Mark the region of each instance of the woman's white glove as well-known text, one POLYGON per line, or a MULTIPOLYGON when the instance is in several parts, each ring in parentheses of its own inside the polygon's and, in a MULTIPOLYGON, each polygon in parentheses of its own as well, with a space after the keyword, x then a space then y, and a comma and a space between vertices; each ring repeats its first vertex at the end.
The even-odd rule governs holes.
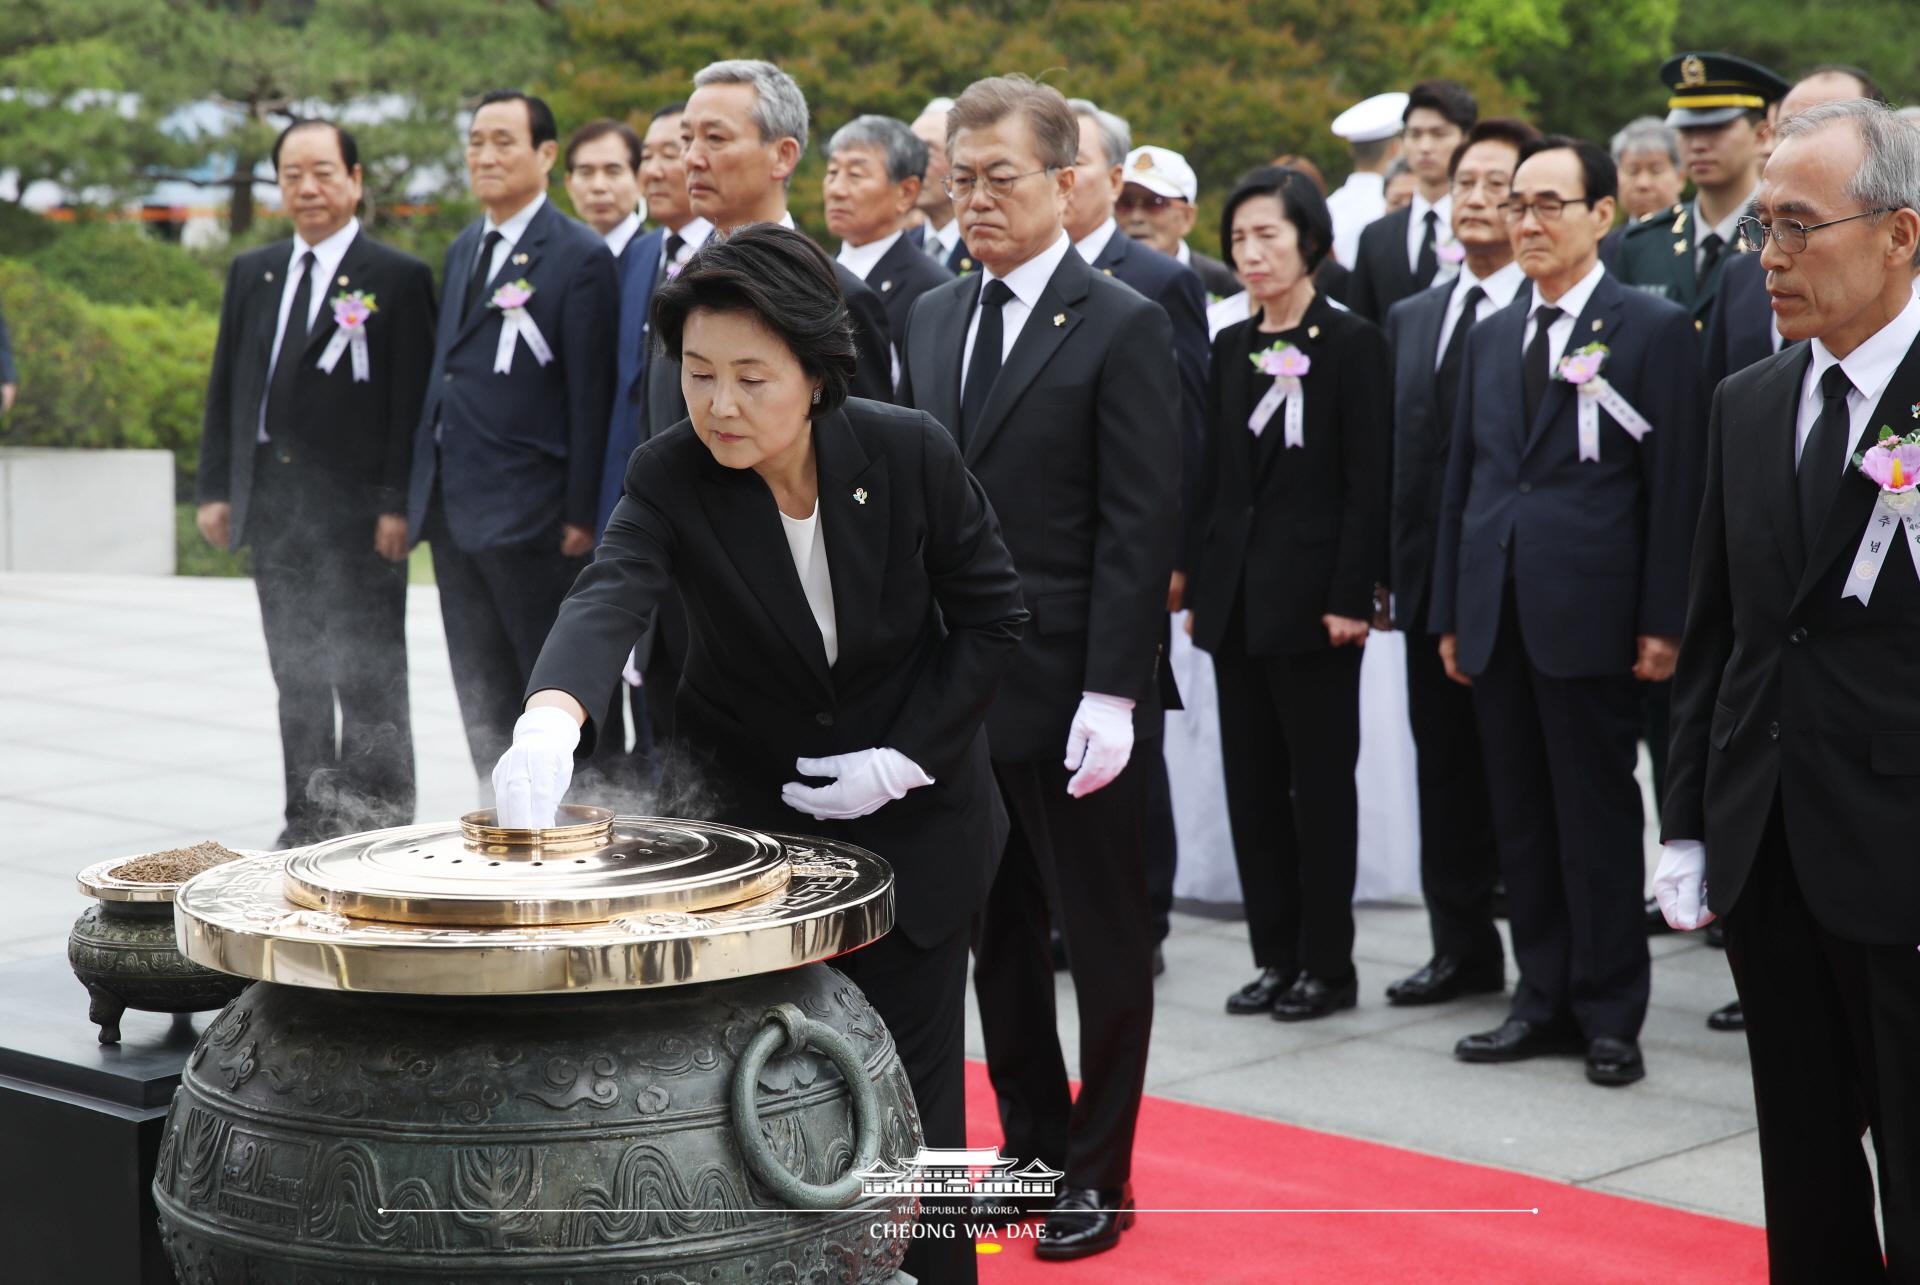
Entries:
POLYGON ((570 785, 574 752, 580 741, 580 728, 569 713, 552 706, 538 706, 523 713, 514 725, 512 746, 502 755, 492 774, 498 825, 504 828, 546 828, 554 826, 558 807, 570 785))
POLYGON ((1077 799, 1091 794, 1111 783, 1128 765, 1134 740, 1133 700, 1085 691, 1070 727, 1064 766, 1076 772, 1067 785, 1068 794, 1077 799))
POLYGON ((1653 884, 1655 898, 1668 924, 1676 930, 1689 931, 1703 927, 1717 917, 1707 906, 1705 875, 1706 868, 1704 843, 1693 840, 1678 840, 1664 843, 1653 884))
POLYGON ((904 797, 911 789, 933 784, 933 779, 915 762, 894 748, 874 748, 821 758, 797 758, 796 771, 805 776, 835 778, 830 785, 814 787, 791 781, 782 787, 781 798, 790 807, 820 820, 848 820, 868 815, 888 802, 904 797))

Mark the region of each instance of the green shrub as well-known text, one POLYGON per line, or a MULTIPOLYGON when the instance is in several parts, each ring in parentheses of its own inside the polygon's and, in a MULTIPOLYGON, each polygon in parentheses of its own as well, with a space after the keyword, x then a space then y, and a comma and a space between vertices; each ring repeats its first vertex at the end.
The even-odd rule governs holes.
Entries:
POLYGON ((154 237, 133 226, 90 222, 77 224, 27 257, 34 267, 52 279, 72 287, 96 303, 198 307, 217 312, 220 304, 221 280, 188 251, 154 237))
POLYGON ((218 315, 196 309, 97 304, 86 309, 112 342, 120 364, 120 378, 130 392, 132 409, 121 422, 118 446, 168 449, 173 451, 182 494, 190 496, 200 441, 207 380, 218 331, 218 315))
POLYGON ((126 417, 135 413, 118 350, 111 337, 93 317, 84 298, 17 260, 0 259, 0 304, 5 310, 21 381, 14 411, 0 426, 0 441, 15 445, 106 447, 122 445, 121 432, 126 417))
POLYGON ((23 256, 36 251, 61 235, 61 226, 15 203, 0 201, 0 245, 8 255, 23 256))

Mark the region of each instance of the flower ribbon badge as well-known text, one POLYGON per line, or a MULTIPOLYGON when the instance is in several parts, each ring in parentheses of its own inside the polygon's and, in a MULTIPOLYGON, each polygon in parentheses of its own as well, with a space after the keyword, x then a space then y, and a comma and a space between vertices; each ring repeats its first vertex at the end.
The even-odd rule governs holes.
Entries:
POLYGON ((503 319, 493 368, 496 373, 510 373, 516 341, 523 339, 539 365, 543 366, 553 361, 553 351, 525 308, 536 289, 524 278, 498 286, 487 306, 499 310, 503 319))
POLYGON ((366 328, 369 320, 378 311, 375 294, 360 291, 342 292, 329 301, 336 329, 318 361, 318 368, 329 375, 334 371, 344 353, 351 353, 352 379, 356 382, 370 381, 370 359, 366 328))
POLYGON ((1902 436, 1882 425, 1876 445, 1855 457, 1859 470, 1880 487, 1880 493, 1856 552, 1842 595, 1868 604, 1891 544, 1896 540, 1909 545, 1916 567, 1920 567, 1920 493, 1920 429, 1902 436))
POLYGON ((1286 408, 1284 423, 1284 445, 1289 448, 1304 447, 1304 393, 1302 381, 1311 369, 1310 359, 1302 350, 1280 340, 1267 350, 1250 356, 1250 360, 1257 370, 1274 377, 1274 382, 1250 414, 1247 427, 1258 437, 1284 401, 1286 408))
POLYGON ((1603 408, 1613 420, 1638 443, 1654 427, 1601 375, 1610 352, 1607 346, 1596 342, 1564 355, 1557 369, 1556 378, 1573 386, 1579 395, 1577 407, 1578 457, 1581 461, 1598 461, 1600 457, 1599 413, 1603 408))

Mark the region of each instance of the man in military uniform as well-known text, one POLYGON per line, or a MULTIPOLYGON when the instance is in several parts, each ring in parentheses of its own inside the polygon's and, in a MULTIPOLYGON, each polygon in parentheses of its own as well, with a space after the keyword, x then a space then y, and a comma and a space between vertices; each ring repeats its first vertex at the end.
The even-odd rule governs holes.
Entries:
POLYGON ((1666 124, 1678 131, 1685 172, 1694 184, 1695 197, 1625 228, 1614 269, 1619 280, 1676 301, 1691 311, 1697 332, 1705 330, 1718 289, 1722 267, 1735 248, 1734 225, 1752 197, 1769 130, 1768 109, 1785 95, 1790 86, 1771 70, 1740 58, 1718 53, 1689 53, 1669 59, 1662 67, 1661 78, 1671 91, 1666 124))

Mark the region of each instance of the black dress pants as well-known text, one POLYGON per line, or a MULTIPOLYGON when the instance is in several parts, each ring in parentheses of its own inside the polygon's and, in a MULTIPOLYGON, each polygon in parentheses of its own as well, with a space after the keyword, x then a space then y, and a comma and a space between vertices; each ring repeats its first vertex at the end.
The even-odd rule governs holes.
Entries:
POLYGON ((408 824, 414 816, 415 784, 405 637, 406 563, 384 560, 374 550, 376 514, 358 484, 281 460, 278 451, 264 444, 256 455, 248 537, 271 670, 277 687, 285 789, 284 845, 300 845, 360 830, 408 824))
POLYGON ((1070 773, 1057 761, 992 764, 1012 823, 1008 843, 979 922, 975 945, 975 983, 990 1076, 997 1095, 1007 1154, 1023 1162, 1037 1158, 1064 1172, 1063 1187, 1117 1190, 1128 1181, 1152 1023, 1152 935, 1141 840, 1142 772, 1137 757, 1110 785, 1077 801, 1065 792, 1070 773), (1056 1024, 1054 977, 1049 950, 1049 886, 1058 894, 1053 906, 1067 949, 1080 1021, 1081 1093, 1071 1096, 1056 1024))
POLYGON ((1641 724, 1640 685, 1631 675, 1559 678, 1540 672, 1527 656, 1509 581, 1496 643, 1485 672, 1474 677, 1473 695, 1508 901, 1508 919, 1519 973, 1510 1016, 1538 1023, 1575 1022, 1588 1041, 1600 1037, 1637 1040, 1648 1004, 1650 967, 1644 922, 1643 811, 1634 771, 1641 724))
POLYGON ((1357 789, 1354 775, 1359 749, 1361 648, 1350 647, 1258 657, 1246 655, 1237 610, 1226 644, 1214 658, 1223 763, 1230 823, 1255 965, 1289 974, 1304 971, 1329 981, 1344 981, 1354 975, 1352 902, 1357 868, 1357 789))
POLYGON ((1757 1111, 1771 1281, 1778 1282, 1920 1282, 1920 954, 1912 943, 1870 945, 1839 938, 1814 918, 1806 903, 1776 802, 1747 882, 1726 917, 1726 946, 1746 1024, 1757 1111), (1875 1224, 1873 1183, 1861 1137, 1870 1127, 1877 1158, 1882 1221, 1886 1229, 1885 1262, 1875 1224))
POLYGON ((1142 840, 1153 940, 1157 945, 1169 936, 1177 866, 1178 844, 1165 754, 1164 711, 1150 735, 1137 741, 1134 752, 1143 772, 1142 808, 1142 840))
MULTIPOLYGON (((963 929, 929 948, 918 947, 897 928, 875 943, 833 961, 864 993, 890 1031, 911 1085, 927 1147, 956 1149, 966 1147, 964 1074, 965 1000, 969 936, 963 929)), ((922 1237, 913 1239, 902 1269, 928 1285, 969 1283, 977 1279, 976 1252, 963 1227, 973 1216, 970 1200, 942 1204, 936 1196, 922 1200, 922 1222, 955 1226, 954 1238, 922 1237)))
POLYGON ((473 761, 488 798, 492 768, 511 742, 513 727, 523 709, 526 683, 561 603, 588 559, 564 557, 559 551, 557 526, 551 546, 493 548, 469 552, 459 549, 448 528, 437 483, 426 518, 425 537, 430 543, 455 689, 473 761))
POLYGON ((1471 689, 1448 679, 1438 653, 1438 637, 1411 631, 1405 636, 1409 717, 1415 746, 1423 895, 1428 909, 1435 956, 1451 956, 1471 965, 1501 966, 1505 951, 1494 923, 1493 891, 1498 875, 1498 859, 1486 775, 1471 689))

